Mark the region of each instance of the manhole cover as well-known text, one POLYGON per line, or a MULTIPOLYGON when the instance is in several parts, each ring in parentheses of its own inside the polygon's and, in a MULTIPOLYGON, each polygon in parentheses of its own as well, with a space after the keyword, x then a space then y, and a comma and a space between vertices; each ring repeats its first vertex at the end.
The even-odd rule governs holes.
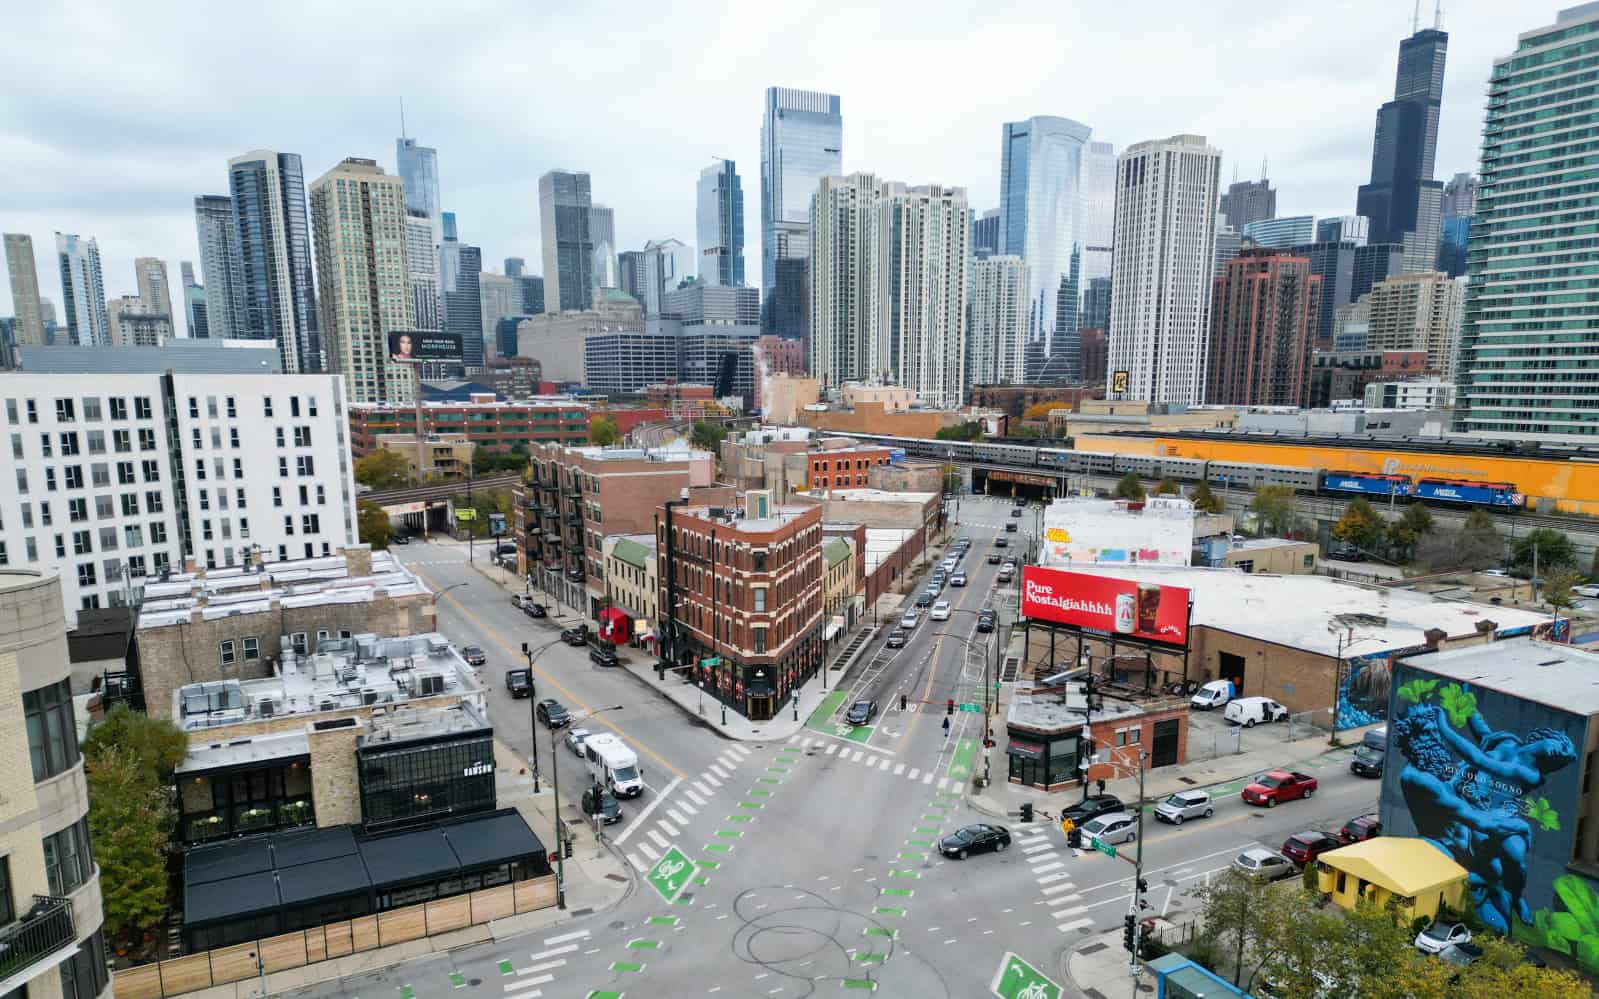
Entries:
POLYGON ((608 928, 614 930, 621 929, 629 925, 624 921, 612 921, 608 924, 608 928))

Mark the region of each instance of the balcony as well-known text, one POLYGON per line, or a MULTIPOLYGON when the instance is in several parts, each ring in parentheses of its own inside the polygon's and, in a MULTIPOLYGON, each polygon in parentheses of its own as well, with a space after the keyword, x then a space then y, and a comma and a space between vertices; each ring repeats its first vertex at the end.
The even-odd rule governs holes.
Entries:
POLYGON ((0 994, 8 994, 49 968, 59 964, 72 954, 76 933, 71 901, 64 898, 34 895, 32 906, 21 919, 0 930, 0 994))

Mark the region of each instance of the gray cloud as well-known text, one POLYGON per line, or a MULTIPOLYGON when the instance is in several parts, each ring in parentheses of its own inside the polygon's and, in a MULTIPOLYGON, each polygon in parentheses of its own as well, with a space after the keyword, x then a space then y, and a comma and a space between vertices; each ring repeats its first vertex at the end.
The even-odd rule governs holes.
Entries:
MULTIPOLYGON (((1282 213, 1347 214, 1368 171, 1374 110, 1391 95, 1398 41, 1410 30, 1409 6, 1373 0, 1283 10, 1240 2, 896 4, 534 4, 467 0, 441 5, 282 3, 237 11, 224 4, 95 1, 71 5, 13 4, 0 12, 8 59, 0 64, 0 230, 33 233, 44 293, 59 300, 51 231, 61 229, 99 238, 109 295, 132 293, 135 255, 177 260, 196 258, 192 196, 225 191, 226 158, 256 147, 301 153, 310 180, 347 155, 371 156, 391 170, 402 95, 410 134, 439 149, 443 200, 489 263, 516 254, 538 269, 537 177, 553 167, 589 170, 597 199, 614 207, 622 249, 670 235, 693 243, 694 181, 713 155, 736 158, 744 182, 748 274, 759 277, 759 121, 763 89, 772 84, 830 90, 843 96, 846 168, 906 181, 964 184, 979 211, 998 203, 999 123, 1039 113, 1074 117, 1117 146, 1183 131, 1204 133, 1225 152, 1225 175, 1255 176, 1267 156, 1282 213)), ((1557 7, 1462 0, 1446 16, 1451 43, 1438 157, 1438 178, 1476 168, 1485 82, 1493 59, 1512 51, 1517 33, 1553 21, 1557 7)), ((11 312, 9 289, 0 281, 0 315, 11 312)))

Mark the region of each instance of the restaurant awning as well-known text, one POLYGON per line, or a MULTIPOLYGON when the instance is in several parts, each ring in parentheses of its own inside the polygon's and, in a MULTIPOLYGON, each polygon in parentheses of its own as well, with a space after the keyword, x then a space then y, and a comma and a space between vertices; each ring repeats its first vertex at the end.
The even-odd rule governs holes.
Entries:
POLYGON ((825 628, 823 638, 829 641, 842 631, 845 625, 844 618, 840 616, 833 616, 825 628))

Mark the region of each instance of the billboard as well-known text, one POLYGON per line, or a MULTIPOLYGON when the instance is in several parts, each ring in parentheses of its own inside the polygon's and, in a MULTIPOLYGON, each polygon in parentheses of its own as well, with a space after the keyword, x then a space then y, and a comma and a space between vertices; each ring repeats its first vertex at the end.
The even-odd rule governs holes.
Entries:
POLYGON ((1177 646, 1186 646, 1190 592, 1187 588, 1162 585, 1157 583, 1067 571, 1029 565, 1023 568, 1021 612, 1024 617, 1177 646))
POLYGON ((443 361, 461 362, 463 354, 462 337, 457 333, 434 331, 396 330, 387 333, 390 360, 398 362, 443 361))
POLYGON ((1045 542, 1039 557, 1040 564, 1065 568, 1101 564, 1124 565, 1151 564, 1190 566, 1195 524, 1192 506, 1185 500, 1152 497, 1143 512, 1131 512, 1108 500, 1083 500, 1057 501, 1044 510, 1045 542))

